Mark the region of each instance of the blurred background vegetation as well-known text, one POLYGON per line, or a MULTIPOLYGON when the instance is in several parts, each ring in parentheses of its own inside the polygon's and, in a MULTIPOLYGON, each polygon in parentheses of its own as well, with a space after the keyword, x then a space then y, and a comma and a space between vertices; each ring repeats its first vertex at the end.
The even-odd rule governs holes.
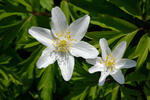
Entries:
POLYGON ((150 32, 150 0, 0 0, 0 100, 150 100, 150 32), (32 37, 28 33, 28 29, 32 26, 36 26, 48 28, 50 29, 51 15, 51 9, 56 6, 59 6, 65 14, 69 23, 73 22, 76 19, 81 17, 86 14, 91 15, 91 20, 89 28, 87 33, 83 40, 88 42, 93 45, 99 50, 99 44, 98 42, 100 38, 106 38, 111 48, 115 47, 119 43, 124 40, 127 41, 127 49, 124 57, 136 60, 137 64, 136 68, 126 69, 122 70, 125 76, 125 84, 120 85, 112 79, 112 77, 107 78, 105 85, 101 88, 98 84, 100 73, 89 74, 88 69, 92 65, 87 64, 84 59, 80 58, 76 58, 74 71, 72 79, 68 82, 65 82, 62 77, 57 63, 51 65, 44 69, 37 69, 35 64, 41 54, 41 52, 45 47, 43 46, 32 37))

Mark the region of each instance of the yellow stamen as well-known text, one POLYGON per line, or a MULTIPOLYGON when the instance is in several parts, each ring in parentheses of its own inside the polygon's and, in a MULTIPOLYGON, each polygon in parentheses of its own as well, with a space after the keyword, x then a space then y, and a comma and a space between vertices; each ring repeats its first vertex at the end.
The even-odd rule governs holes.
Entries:
POLYGON ((113 70, 113 69, 115 65, 116 64, 115 59, 112 55, 108 55, 110 56, 107 56, 105 61, 103 62, 106 66, 107 68, 113 70))
POLYGON ((65 34, 63 31, 61 34, 57 33, 54 34, 58 37, 58 39, 54 39, 53 41, 53 45, 58 49, 55 51, 59 52, 63 52, 66 53, 69 49, 70 51, 70 47, 72 47, 72 41, 75 41, 75 39, 72 39, 70 35, 70 32, 65 31, 65 34), (64 40, 61 40, 62 39, 64 40))

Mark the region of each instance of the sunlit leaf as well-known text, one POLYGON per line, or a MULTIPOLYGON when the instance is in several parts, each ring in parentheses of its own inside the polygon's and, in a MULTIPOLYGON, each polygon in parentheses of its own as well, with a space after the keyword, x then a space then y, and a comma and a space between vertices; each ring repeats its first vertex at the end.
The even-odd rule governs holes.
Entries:
POLYGON ((45 8, 50 11, 52 8, 53 4, 53 0, 40 0, 40 3, 43 8, 45 8))
POLYGON ((42 92, 41 93, 40 96, 42 100, 53 100, 52 97, 53 94, 55 90, 55 82, 54 78, 55 80, 54 75, 55 75, 54 72, 55 74, 54 69, 55 66, 53 65, 51 65, 47 67, 44 71, 38 85, 38 90, 42 92))

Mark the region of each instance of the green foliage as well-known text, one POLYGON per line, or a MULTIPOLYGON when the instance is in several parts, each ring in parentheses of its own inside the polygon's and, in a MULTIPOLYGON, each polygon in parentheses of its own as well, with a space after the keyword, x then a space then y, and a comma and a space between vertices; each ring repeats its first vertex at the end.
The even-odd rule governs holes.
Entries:
POLYGON ((54 78, 55 80, 54 76, 55 74, 54 67, 56 66, 51 65, 50 66, 46 68, 42 75, 42 76, 38 85, 38 90, 41 91, 41 96, 42 100, 52 100, 52 95, 55 89, 55 82, 54 78))
POLYGON ((0 0, 0 69, 0 100, 146 100, 150 100, 150 52, 150 0, 0 0), (69 82, 64 81, 61 75, 59 67, 56 63, 51 65, 44 69, 37 69, 36 63, 39 58, 44 47, 30 35, 28 33, 28 29, 32 26, 36 26, 48 28, 50 29, 51 17, 51 9, 56 6, 60 6, 70 24, 72 22, 76 19, 86 14, 90 15, 91 19, 89 28, 87 33, 83 40, 93 45, 100 50, 99 41, 100 38, 106 38, 109 44, 112 49, 118 44, 122 41, 127 41, 127 48, 124 57, 128 58, 133 59, 138 62, 136 68, 126 69, 122 69, 125 76, 125 84, 121 85, 114 81, 112 77, 108 77, 104 86, 102 87, 98 85, 98 81, 100 76, 100 73, 89 74, 88 70, 92 65, 87 64, 85 60, 81 58, 75 58, 75 66, 72 78, 69 82))

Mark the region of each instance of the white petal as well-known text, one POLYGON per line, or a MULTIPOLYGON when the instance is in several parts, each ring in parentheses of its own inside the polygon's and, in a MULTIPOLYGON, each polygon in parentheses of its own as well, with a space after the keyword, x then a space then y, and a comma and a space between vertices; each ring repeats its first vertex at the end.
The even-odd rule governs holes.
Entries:
POLYGON ((58 58, 57 62, 58 60, 58 64, 60 68, 62 75, 65 81, 69 81, 71 78, 73 72, 74 66, 74 57, 68 53, 64 54, 63 54, 58 58))
POLYGON ((103 38, 99 40, 100 48, 101 46, 101 50, 102 54, 101 52, 103 60, 106 60, 106 57, 110 55, 111 53, 111 51, 106 40, 106 39, 103 38))
POLYGON ((99 52, 98 51, 95 47, 91 45, 86 42, 82 41, 81 41, 76 44, 74 44, 70 51, 71 54, 77 57, 82 57, 86 59, 92 58, 90 59, 95 58, 96 58, 99 52))
POLYGON ((56 34, 63 34, 61 33, 65 32, 65 30, 66 30, 68 26, 65 15, 64 14, 60 8, 58 7, 56 7, 52 9, 52 17, 51 26, 53 34, 57 37, 56 34))
POLYGON ((110 73, 105 72, 101 72, 101 75, 99 81, 99 85, 102 86, 103 86, 104 83, 106 78, 109 74, 110 73))
POLYGON ((86 59, 86 60, 89 64, 94 65, 97 63, 100 63, 101 59, 102 61, 101 57, 96 57, 98 58, 90 59, 86 59))
POLYGON ((93 59, 86 59, 86 63, 87 62, 92 65, 95 65, 96 64, 96 60, 97 58, 93 59))
POLYGON ((52 38, 51 31, 49 29, 38 27, 31 27, 29 30, 29 34, 31 34, 35 39, 41 43, 46 46, 51 46, 51 45, 53 41, 52 42, 53 36, 52 38))
POLYGON ((90 17, 87 15, 83 16, 85 17, 80 18, 75 21, 69 26, 68 30, 71 34, 71 37, 77 41, 80 41, 84 36, 87 31, 88 25, 89 27, 90 17))
POLYGON ((118 62, 116 65, 116 68, 120 69, 121 68, 131 68, 136 66, 136 62, 134 60, 126 59, 122 59, 119 61, 118 62))
POLYGON ((101 63, 95 65, 90 68, 89 68, 88 72, 89 70, 89 73, 94 73, 100 71, 104 71, 104 67, 103 64, 99 64, 101 63))
POLYGON ((122 70, 117 70, 116 73, 111 74, 111 75, 115 81, 116 80, 118 83, 123 84, 124 84, 125 81, 124 76, 121 71, 122 70))
POLYGON ((116 62, 120 60, 122 58, 126 48, 126 42, 124 41, 119 44, 117 46, 113 51, 112 54, 116 61, 116 62))
POLYGON ((42 54, 38 60, 36 64, 38 68, 44 68, 48 66, 50 64, 54 63, 56 60, 56 54, 53 50, 53 48, 47 48, 43 50, 42 54))

